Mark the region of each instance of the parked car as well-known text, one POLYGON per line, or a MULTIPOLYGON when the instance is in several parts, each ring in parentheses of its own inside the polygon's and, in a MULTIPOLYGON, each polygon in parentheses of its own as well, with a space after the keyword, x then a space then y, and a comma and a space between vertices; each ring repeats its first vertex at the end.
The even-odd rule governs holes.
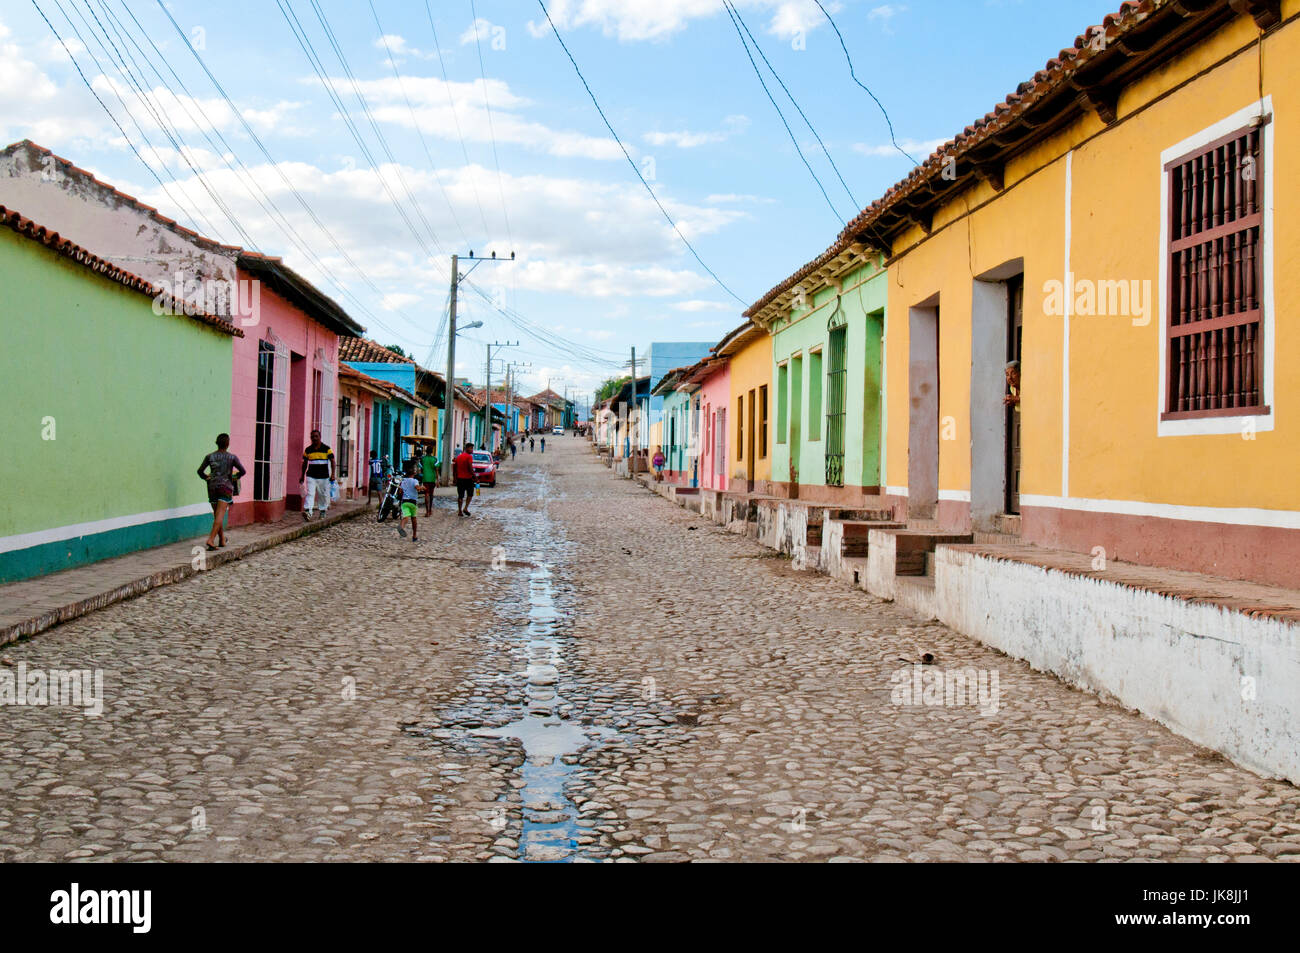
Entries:
POLYGON ((491 452, 475 450, 473 454, 473 466, 476 482, 482 486, 495 487, 496 483, 497 464, 491 452))
POLYGON ((563 435, 565 431, 563 426, 556 425, 552 429, 552 435, 563 435))

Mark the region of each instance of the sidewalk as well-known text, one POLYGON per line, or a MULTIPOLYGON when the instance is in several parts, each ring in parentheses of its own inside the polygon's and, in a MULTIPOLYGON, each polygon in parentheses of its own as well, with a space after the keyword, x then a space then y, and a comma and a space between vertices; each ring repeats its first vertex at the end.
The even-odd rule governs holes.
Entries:
POLYGON ((255 523, 227 530, 227 548, 207 553, 202 537, 136 552, 47 575, 0 586, 0 646, 28 637, 116 602, 132 598, 153 588, 178 582, 198 573, 320 530, 373 509, 360 501, 335 501, 325 519, 303 522, 300 511, 289 512, 276 523, 255 523), (204 559, 195 567, 197 546, 204 559))

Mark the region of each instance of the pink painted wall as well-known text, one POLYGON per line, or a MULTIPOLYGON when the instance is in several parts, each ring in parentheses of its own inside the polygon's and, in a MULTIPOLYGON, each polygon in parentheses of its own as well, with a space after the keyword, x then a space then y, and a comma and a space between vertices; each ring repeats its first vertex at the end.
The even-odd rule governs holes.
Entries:
MULTIPOLYGON (((287 508, 296 510, 301 504, 299 481, 302 451, 310 441, 310 426, 315 397, 313 390, 313 370, 320 367, 316 349, 324 347, 326 360, 338 369, 338 336, 322 326, 263 284, 260 289, 259 308, 243 308, 233 321, 244 330, 245 338, 235 338, 232 379, 231 448, 249 471, 249 477, 242 482, 240 495, 236 499, 231 523, 238 524, 252 521, 253 481, 252 477, 257 413, 258 346, 270 330, 287 345, 291 353, 290 376, 292 380, 292 355, 302 355, 305 362, 305 386, 297 394, 290 388, 287 419, 290 423, 287 439, 285 485, 269 495, 283 495, 287 508)), ((240 268, 239 281, 252 281, 254 276, 240 268)), ((337 400, 333 414, 337 417, 337 400)))
POLYGON ((701 406, 701 426, 700 486, 706 489, 727 490, 727 462, 724 455, 731 453, 736 431, 735 411, 731 404, 729 362, 717 368, 703 381, 698 395, 701 406), (726 409, 725 427, 727 431, 720 474, 713 472, 718 469, 715 457, 716 440, 714 434, 718 411, 726 409))
MULTIPOLYGON (((373 410, 373 396, 368 392, 360 390, 340 381, 339 396, 349 398, 352 402, 351 413, 354 419, 352 424, 353 446, 349 462, 349 473, 346 481, 340 480, 340 494, 350 490, 352 496, 363 495, 368 482, 369 452, 371 445, 370 421, 373 410)), ((341 417, 336 427, 342 428, 341 417)), ((336 438, 336 443, 341 444, 341 440, 336 438)), ((336 448, 336 458, 339 452, 336 448)))

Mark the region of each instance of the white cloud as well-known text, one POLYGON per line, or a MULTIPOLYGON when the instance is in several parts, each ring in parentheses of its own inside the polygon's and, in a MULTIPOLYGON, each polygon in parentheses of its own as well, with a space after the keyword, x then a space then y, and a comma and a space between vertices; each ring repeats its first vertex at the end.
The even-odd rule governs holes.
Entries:
MULTIPOLYGON (((820 26, 826 23, 825 15, 813 0, 786 0, 777 4, 777 8, 772 17, 768 27, 768 33, 788 39, 801 34, 805 35, 820 26)), ((828 13, 835 14, 842 9, 838 3, 822 2, 828 13)))
MULTIPOLYGON (((467 141, 488 143, 494 138, 499 142, 512 143, 563 158, 622 159, 623 153, 614 139, 555 129, 523 117, 519 111, 530 105, 528 100, 516 94, 505 81, 494 79, 477 79, 466 82, 446 82, 437 77, 404 76, 400 82, 396 77, 358 81, 357 86, 377 121, 412 128, 417 124, 425 135, 456 141, 460 133, 467 141), (487 103, 491 104, 490 120, 487 103)), ((351 88, 350 82, 335 78, 330 81, 338 88, 351 88)))
MULTIPOLYGON (((947 137, 930 140, 920 141, 912 139, 905 139, 899 142, 900 147, 920 160, 948 141, 947 137)), ((862 143, 856 143, 851 146, 854 151, 863 155, 875 157, 889 157, 901 155, 892 143, 871 145, 862 143)))
POLYGON ((480 17, 472 22, 459 38, 460 45, 478 44, 490 46, 494 42, 504 42, 504 27, 497 26, 487 19, 480 17))
POLYGON ((581 263, 563 260, 533 260, 525 263, 515 276, 515 284, 520 289, 561 293, 596 298, 630 296, 666 297, 703 290, 712 286, 711 280, 695 271, 671 268, 660 265, 628 266, 603 263, 581 263))
POLYGON ((907 11, 907 6, 896 4, 882 4, 871 9, 868 14, 868 21, 879 22, 883 33, 893 35, 891 23, 894 18, 907 11))
POLYGON ((709 204, 771 204, 777 201, 772 198, 749 194, 727 193, 715 193, 707 196, 705 202, 709 204))
POLYGON ((724 302, 696 299, 692 299, 673 303, 672 307, 676 310, 687 312, 722 311, 730 311, 735 310, 735 305, 724 302))
MULTIPOLYGON (((604 35, 617 37, 621 41, 661 41, 686 28, 692 20, 714 17, 722 14, 724 7, 716 0, 553 0, 548 6, 551 18, 560 30, 585 27, 599 28, 604 35)), ((788 38, 800 32, 806 33, 825 23, 825 17, 812 0, 734 0, 738 9, 772 13, 767 28, 768 33, 788 38)), ((550 25, 543 18, 538 21, 529 21, 527 27, 535 37, 550 34, 550 25)), ((832 15, 841 9, 841 4, 822 1, 832 15)))
POLYGON ((683 149, 695 148, 701 145, 722 142, 734 135, 742 133, 750 126, 750 120, 745 115, 731 115, 724 118, 720 129, 706 132, 675 131, 667 132, 658 131, 645 133, 642 138, 653 146, 671 145, 683 149))
POLYGON ((388 311, 397 311, 418 303, 422 300, 422 296, 405 292, 392 292, 384 295, 380 303, 381 307, 388 311))
POLYGON ((394 64, 404 62, 407 58, 432 59, 437 55, 437 51, 429 52, 412 46, 404 36, 397 34, 386 34, 373 41, 372 45, 390 55, 394 64))

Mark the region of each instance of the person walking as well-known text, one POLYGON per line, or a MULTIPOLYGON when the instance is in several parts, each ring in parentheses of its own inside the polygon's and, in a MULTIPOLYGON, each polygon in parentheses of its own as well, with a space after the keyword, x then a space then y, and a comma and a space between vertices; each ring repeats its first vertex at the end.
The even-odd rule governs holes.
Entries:
POLYGON ((544 435, 543 435, 540 442, 541 446, 540 448, 540 452, 545 453, 545 447, 546 439, 544 435))
POLYGON ((413 543, 418 542, 417 516, 419 503, 420 482, 415 478, 418 471, 416 461, 407 461, 400 490, 401 495, 400 500, 401 516, 398 527, 398 531, 401 537, 406 537, 405 522, 410 519, 412 530, 411 537, 413 543))
POLYGON ((531 437, 529 439, 529 449, 532 453, 535 449, 535 438, 531 437))
POLYGON ((369 503, 372 494, 378 494, 381 500, 383 496, 384 463, 379 457, 377 451, 371 449, 368 464, 367 503, 369 503))
POLYGON ((513 440, 514 439, 510 440, 508 445, 510 454, 512 460, 514 460, 516 455, 517 450, 517 446, 513 440))
POLYGON ((313 509, 318 512, 318 520, 326 515, 330 501, 330 485, 334 479, 334 456, 331 448, 321 441, 321 434, 319 430, 311 430, 311 442, 304 451, 303 455, 301 479, 304 486, 303 507, 302 511, 304 521, 309 521, 313 509))
POLYGON ((666 459, 660 447, 656 447, 652 462, 655 473, 655 477, 656 481, 662 481, 664 468, 666 459))
POLYGON ((425 498, 425 512, 427 517, 432 515, 434 491, 437 483, 440 461, 438 457, 434 455, 432 445, 426 445, 424 454, 420 458, 422 482, 422 488, 425 498))
POLYGON ((207 482, 209 500, 214 513, 212 528, 206 543, 207 550, 211 551, 226 545, 224 522, 229 508, 238 492, 238 482, 247 472, 237 456, 228 452, 229 434, 221 433, 216 438, 217 450, 205 456, 197 471, 198 476, 207 482))
POLYGON ((457 491, 458 515, 468 516, 470 503, 473 497, 475 486, 473 466, 473 443, 466 443, 460 454, 453 459, 453 468, 457 491))

